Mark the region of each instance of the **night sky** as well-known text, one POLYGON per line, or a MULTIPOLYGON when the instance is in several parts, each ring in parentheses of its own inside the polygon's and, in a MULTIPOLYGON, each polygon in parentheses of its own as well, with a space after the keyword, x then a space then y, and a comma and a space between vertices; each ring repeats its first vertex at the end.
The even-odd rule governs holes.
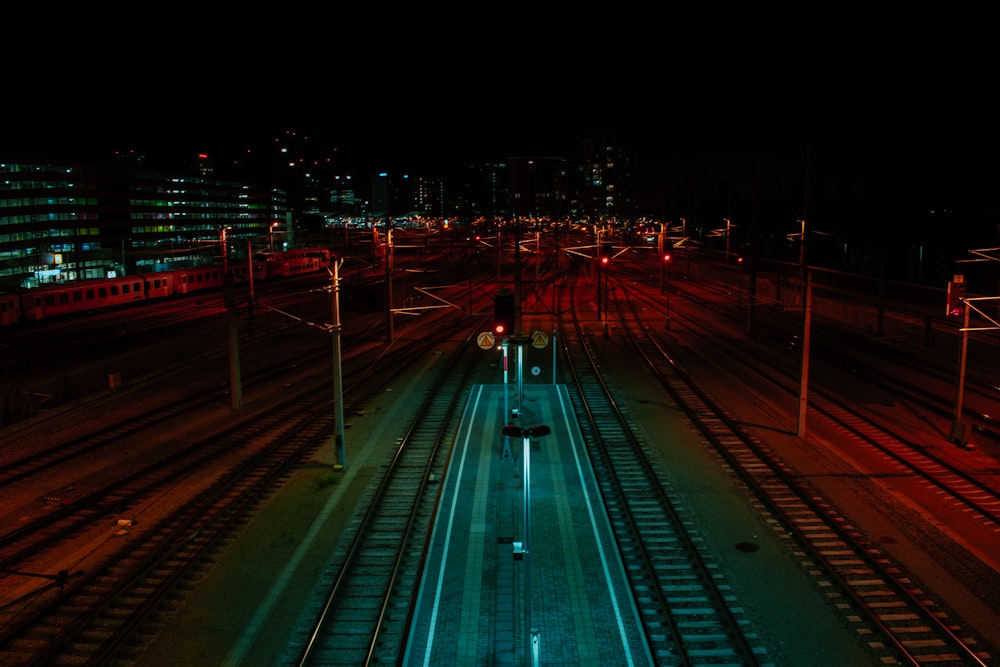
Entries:
POLYGON ((0 153, 88 155, 129 148, 152 154, 227 153, 259 145, 286 129, 308 135, 364 169, 435 170, 451 165, 525 155, 572 156, 581 138, 614 131, 634 153, 640 185, 681 177, 709 186, 720 180, 746 180, 750 164, 801 180, 807 154, 815 179, 892 182, 892 196, 970 198, 993 200, 1000 135, 994 107, 997 48, 987 10, 908 7, 905 15, 886 9, 831 7, 825 10, 750 8, 627 9, 620 3, 577 3, 562 11, 520 3, 461 8, 417 5, 389 10, 283 4, 226 15, 206 14, 203 5, 123 6, 113 13, 94 4, 58 10, 35 4, 9 11, 0 153))

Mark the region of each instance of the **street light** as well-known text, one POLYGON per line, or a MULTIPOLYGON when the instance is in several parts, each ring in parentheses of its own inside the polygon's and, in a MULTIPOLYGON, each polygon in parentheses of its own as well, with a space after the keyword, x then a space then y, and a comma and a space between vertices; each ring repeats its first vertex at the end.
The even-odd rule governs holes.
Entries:
POLYGON ((273 236, 275 228, 279 225, 279 221, 273 221, 270 225, 268 229, 268 252, 273 252, 273 236))
POLYGON ((670 330, 671 326, 670 311, 670 273, 671 255, 668 253, 664 253, 663 258, 663 263, 666 267, 666 329, 670 330))
POLYGON ((220 241, 224 275, 228 275, 227 242, 227 231, 231 229, 231 226, 228 226, 220 228, 220 241))

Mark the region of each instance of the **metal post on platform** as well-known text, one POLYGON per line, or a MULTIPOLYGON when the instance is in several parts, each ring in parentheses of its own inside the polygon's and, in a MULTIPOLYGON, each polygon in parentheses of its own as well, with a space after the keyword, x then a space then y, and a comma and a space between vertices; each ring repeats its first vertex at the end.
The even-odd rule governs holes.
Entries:
POLYGON ((504 396, 504 415, 503 419, 505 424, 510 417, 508 391, 508 361, 509 357, 508 352, 508 343, 506 338, 502 341, 503 355, 503 374, 504 396))
POLYGON ((518 417, 520 418, 523 413, 523 353, 524 345, 522 341, 518 346, 517 384, 518 392, 518 401, 517 405, 518 417))
POLYGON ((556 365, 557 360, 556 347, 556 336, 557 332, 556 329, 553 329, 552 338, 552 383, 553 385, 557 384, 556 365))
POLYGON ((531 610, 530 545, 530 441, 529 431, 523 431, 523 502, 524 506, 523 513, 523 533, 522 538, 523 542, 524 576, 524 628, 530 628, 532 619, 531 610))
POLYGON ((503 427, 503 435, 512 437, 519 436, 523 438, 523 533, 520 547, 515 543, 514 560, 521 560, 524 564, 524 592, 523 596, 524 622, 524 627, 529 629, 529 635, 525 647, 527 664, 538 666, 538 638, 539 630, 531 625, 530 544, 530 438, 548 435, 552 431, 548 425, 540 425, 529 428, 522 428, 518 426, 509 425, 503 427))
MULTIPOLYGON (((506 424, 511 415, 508 396, 508 347, 507 340, 505 337, 501 343, 503 356, 503 395, 504 399, 503 418, 503 424, 506 424)), ((504 440, 501 461, 512 463, 513 459, 510 447, 510 437, 504 430, 504 440)))
POLYGON ((534 627, 530 629, 531 651, 531 663, 532 667, 539 667, 540 663, 540 630, 534 627))

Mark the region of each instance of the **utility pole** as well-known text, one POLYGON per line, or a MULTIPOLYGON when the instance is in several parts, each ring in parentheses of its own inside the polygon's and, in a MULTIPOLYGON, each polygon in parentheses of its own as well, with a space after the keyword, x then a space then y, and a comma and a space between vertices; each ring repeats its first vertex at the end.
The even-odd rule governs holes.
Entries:
POLYGON ((968 426, 962 418, 963 412, 964 390, 968 348, 968 334, 970 319, 970 304, 965 300, 964 309, 963 324, 961 330, 961 340, 958 364, 958 374, 954 417, 949 441, 960 446, 966 445, 968 440, 968 426))
POLYGON ((391 227, 387 217, 386 225, 385 264, 385 277, 386 313, 387 343, 392 343, 394 339, 393 300, 392 278, 393 266, 393 259, 391 227))
POLYGON ((339 314, 339 265, 344 261, 334 256, 331 263, 333 268, 328 270, 331 276, 332 312, 332 323, 331 327, 332 339, 333 379, 335 415, 334 445, 337 463, 334 468, 342 468, 346 466, 346 456, 344 438, 345 424, 341 361, 341 326, 339 314))
POLYGON ((812 285, 808 269, 806 217, 808 213, 809 178, 810 166, 810 156, 807 148, 804 182, 803 209, 800 237, 800 259, 801 285, 803 304, 803 320, 802 351, 797 434, 799 438, 804 438, 806 433, 806 418, 808 406, 808 383, 810 348, 812 285))
POLYGON ((254 279, 253 253, 252 248, 252 241, 248 239, 247 244, 247 264, 249 283, 249 311, 248 315, 251 327, 252 329, 252 324, 255 300, 254 279))
POLYGON ((502 280, 502 256, 501 237, 500 224, 498 221, 496 237, 497 257, 497 283, 499 287, 502 280))
POLYGON ((223 276, 224 286, 224 298, 229 317, 229 338, 228 336, 230 359, 230 382, 231 404, 232 409, 236 410, 242 408, 242 394, 238 334, 238 315, 235 300, 233 280, 231 275, 227 272, 223 276))
POLYGON ((812 284, 806 271, 806 280, 803 313, 804 311, 803 333, 801 349, 802 354, 799 397, 798 406, 798 417, 797 436, 804 439, 806 432, 806 419, 808 404, 808 382, 810 349, 812 284))
POLYGON ((515 233, 514 272, 514 302, 515 306, 514 315, 514 327, 513 334, 520 334, 522 324, 521 301, 522 284, 521 275, 521 254, 520 250, 521 242, 521 232, 520 221, 515 218, 514 235, 515 233))

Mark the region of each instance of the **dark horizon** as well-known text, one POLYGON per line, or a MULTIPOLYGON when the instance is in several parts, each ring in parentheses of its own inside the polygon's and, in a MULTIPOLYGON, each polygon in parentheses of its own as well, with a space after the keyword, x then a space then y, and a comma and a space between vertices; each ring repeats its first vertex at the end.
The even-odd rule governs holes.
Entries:
POLYGON ((308 134, 357 173, 391 170, 433 175, 445 170, 522 155, 573 158, 579 141, 604 131, 617 134, 630 152, 640 209, 666 213, 682 199, 779 192, 811 217, 824 214, 903 225, 926 210, 949 209, 961 223, 982 226, 986 238, 997 238, 1000 133, 990 85, 998 49, 986 10, 866 7, 865 11, 759 7, 638 9, 621 5, 562 8, 471 8, 448 22, 424 9, 289 7, 192 16, 184 11, 159 12, 154 22, 124 14, 117 23, 85 6, 52 11, 25 5, 12 10, 4 122, 0 124, 0 154, 75 156, 135 150, 177 165, 203 152, 224 161, 287 130, 308 134), (822 211, 835 192, 843 200, 837 210, 822 211))

